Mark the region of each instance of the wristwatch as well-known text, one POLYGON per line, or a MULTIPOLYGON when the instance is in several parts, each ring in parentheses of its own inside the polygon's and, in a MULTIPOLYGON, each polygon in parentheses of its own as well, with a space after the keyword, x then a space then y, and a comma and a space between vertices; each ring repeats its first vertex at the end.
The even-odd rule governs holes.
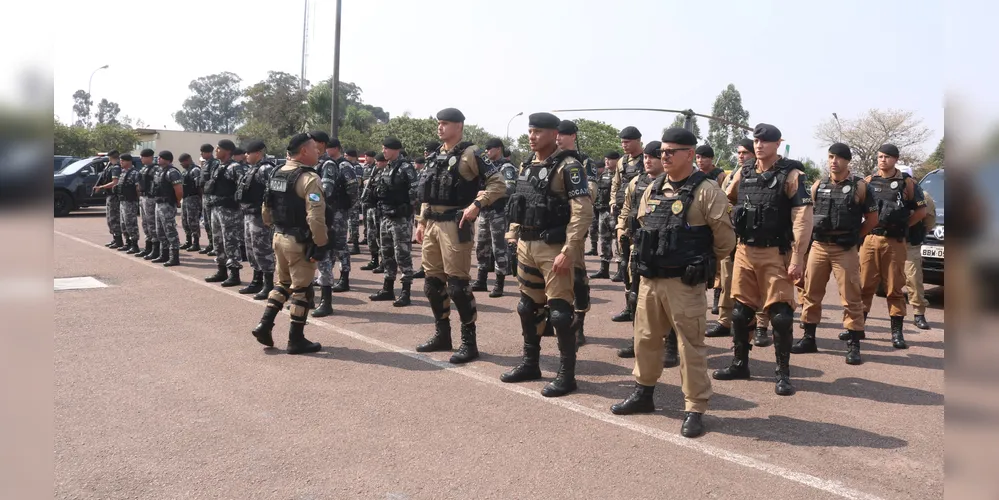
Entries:
POLYGON ((475 200, 473 203, 473 205, 480 209, 482 208, 482 205, 480 201, 479 200, 475 200))

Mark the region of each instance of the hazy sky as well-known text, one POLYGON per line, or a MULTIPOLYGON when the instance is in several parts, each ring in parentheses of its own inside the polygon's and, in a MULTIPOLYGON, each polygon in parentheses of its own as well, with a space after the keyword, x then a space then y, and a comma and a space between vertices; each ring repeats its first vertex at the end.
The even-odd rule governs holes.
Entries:
MULTIPOLYGON (((795 158, 806 156, 822 162, 828 145, 813 139, 815 125, 837 113, 841 119, 856 117, 872 107, 913 110, 933 132, 923 149, 931 153, 944 130, 945 30, 951 29, 938 2, 878 1, 700 1, 428 0, 344 0, 340 79, 360 85, 365 102, 380 106, 395 116, 407 111, 422 118, 444 107, 459 107, 471 122, 504 136, 508 120, 520 110, 526 113, 513 121, 509 132, 515 137, 527 130, 526 114, 542 110, 596 107, 645 107, 686 109, 709 114, 716 95, 730 82, 740 91, 752 125, 763 120, 781 128, 795 158)), ((61 15, 75 27, 55 31, 54 70, 54 114, 69 122, 74 90, 86 88, 93 69, 110 64, 92 78, 94 102, 104 98, 120 103, 122 114, 141 119, 153 128, 180 129, 171 117, 189 93, 190 80, 219 71, 235 71, 247 86, 264 78, 268 69, 300 74, 303 0, 191 1, 148 2, 97 0, 62 4, 61 15), (78 23, 90 21, 92 36, 83 35, 78 23)), ((335 0, 314 0, 306 78, 314 82, 332 74, 335 0)), ((559 117, 599 119, 620 128, 635 124, 644 134, 644 141, 655 140, 674 115, 639 112, 573 113, 559 117)), ((706 135, 708 123, 700 118, 699 125, 706 135)))

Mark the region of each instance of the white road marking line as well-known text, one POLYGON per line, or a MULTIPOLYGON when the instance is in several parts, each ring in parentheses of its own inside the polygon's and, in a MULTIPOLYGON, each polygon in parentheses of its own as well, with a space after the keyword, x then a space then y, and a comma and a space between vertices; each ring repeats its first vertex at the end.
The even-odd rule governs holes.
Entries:
POLYGON ((100 288, 105 288, 109 286, 93 277, 88 276, 84 277, 54 278, 54 291, 87 289, 100 288))
MULTIPOLYGON (((321 326, 342 335, 388 351, 404 355, 437 367, 447 372, 455 373, 495 387, 553 405, 613 425, 646 435, 655 439, 775 476, 851 500, 883 500, 881 497, 851 488, 838 481, 829 480, 790 469, 672 433, 640 424, 609 413, 596 410, 564 399, 543 397, 538 391, 521 386, 503 383, 496 378, 434 359, 419 353, 310 317, 309 323, 321 326)), ((167 272, 187 281, 247 302, 262 304, 249 297, 170 269, 124 254, 112 253, 129 261, 167 272)), ((99 250, 107 251, 103 246, 59 231, 53 231, 59 235, 99 250)), ((288 310, 282 310, 282 314, 288 314, 288 310)))

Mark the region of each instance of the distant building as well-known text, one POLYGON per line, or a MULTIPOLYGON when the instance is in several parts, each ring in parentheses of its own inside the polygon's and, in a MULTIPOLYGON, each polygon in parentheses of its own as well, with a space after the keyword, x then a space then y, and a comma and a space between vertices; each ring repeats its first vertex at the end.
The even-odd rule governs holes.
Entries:
POLYGON ((137 156, 143 149, 150 148, 158 155, 159 151, 168 150, 173 153, 175 160, 183 153, 189 153, 196 162, 199 157, 201 145, 207 143, 215 146, 220 140, 228 139, 238 144, 239 142, 236 135, 215 133, 142 128, 135 129, 139 137, 139 142, 132 154, 137 156))

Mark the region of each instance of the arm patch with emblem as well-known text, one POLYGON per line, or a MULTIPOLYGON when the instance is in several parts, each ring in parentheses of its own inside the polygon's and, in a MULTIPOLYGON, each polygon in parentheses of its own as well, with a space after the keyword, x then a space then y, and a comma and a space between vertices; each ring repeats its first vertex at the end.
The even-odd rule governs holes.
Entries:
POLYGON ((564 165, 563 170, 563 174, 567 197, 571 199, 583 196, 589 196, 589 191, 586 173, 584 167, 578 163, 575 162, 564 165))

